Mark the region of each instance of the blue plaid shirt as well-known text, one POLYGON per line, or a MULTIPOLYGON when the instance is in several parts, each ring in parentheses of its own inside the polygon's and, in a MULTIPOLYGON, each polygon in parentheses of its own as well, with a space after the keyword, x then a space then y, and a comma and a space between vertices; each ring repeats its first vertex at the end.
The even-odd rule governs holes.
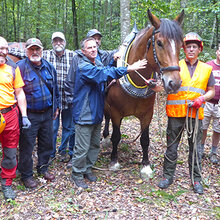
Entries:
POLYGON ((41 60, 42 62, 41 66, 34 66, 28 58, 27 58, 17 62, 17 64, 21 71, 21 75, 25 84, 23 88, 24 91, 26 96, 27 104, 27 108, 33 110, 42 110, 53 106, 55 110, 58 106, 59 108, 59 93, 57 85, 57 80, 56 71, 52 65, 50 63, 43 59, 41 60), (38 71, 46 82, 47 83, 48 87, 47 87, 44 82, 40 79, 36 72, 37 70, 38 71), (51 90, 54 94, 51 94, 50 90, 51 90), (50 88, 49 91, 48 86, 50 88), (34 71, 35 68, 36 71, 34 71))

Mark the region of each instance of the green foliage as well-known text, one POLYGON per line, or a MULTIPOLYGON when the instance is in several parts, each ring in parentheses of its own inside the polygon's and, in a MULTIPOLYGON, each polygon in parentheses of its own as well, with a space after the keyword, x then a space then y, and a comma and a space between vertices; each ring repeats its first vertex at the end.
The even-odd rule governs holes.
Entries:
MULTIPOLYGON (((46 49, 51 48, 51 36, 54 31, 61 31, 65 33, 67 41, 67 48, 72 49, 79 49, 74 47, 74 29, 73 22, 72 1, 62 0, 5 0, 0 2, 0 16, 1 22, 0 31, 0 35, 5 37, 9 41, 25 41, 31 37, 36 37, 40 38, 46 49)), ((216 0, 194 0, 188 1, 172 0, 159 0, 155 1, 147 0, 130 1, 131 23, 131 29, 135 21, 139 29, 144 28, 149 22, 147 14, 147 9, 151 9, 152 13, 161 18, 167 18, 172 19, 184 9, 185 15, 183 30, 184 34, 191 31, 195 31, 203 38, 205 46, 204 51, 201 55, 201 59, 205 61, 215 57, 215 50, 211 49, 217 44, 217 31, 216 27, 218 23, 213 27, 214 22, 217 17, 219 22, 220 2, 216 0)), ((77 23, 78 42, 82 40, 90 29, 95 28, 99 29, 103 35, 102 44, 102 48, 110 50, 117 48, 120 43, 120 0, 75 0, 77 23)))

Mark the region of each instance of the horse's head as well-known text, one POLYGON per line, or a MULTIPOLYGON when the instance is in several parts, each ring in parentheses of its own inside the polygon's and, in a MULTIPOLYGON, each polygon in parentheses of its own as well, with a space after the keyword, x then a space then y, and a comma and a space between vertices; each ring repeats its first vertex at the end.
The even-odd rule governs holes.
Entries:
POLYGON ((182 30, 180 26, 183 20, 184 14, 184 10, 172 21, 168 19, 162 19, 160 20, 148 10, 148 16, 150 21, 153 26, 150 30, 151 30, 151 35, 150 39, 148 43, 148 50, 147 59, 152 63, 153 69, 160 73, 162 75, 162 79, 166 93, 174 93, 178 90, 181 85, 181 80, 179 72, 180 72, 179 63, 179 56, 180 50, 182 46, 182 38, 183 40, 182 30))

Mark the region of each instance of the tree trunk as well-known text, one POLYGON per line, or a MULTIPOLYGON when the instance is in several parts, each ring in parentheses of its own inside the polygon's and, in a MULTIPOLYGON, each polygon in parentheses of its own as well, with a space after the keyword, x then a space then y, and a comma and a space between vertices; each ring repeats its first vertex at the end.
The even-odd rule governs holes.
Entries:
POLYGON ((108 0, 105 0, 104 7, 104 14, 103 15, 104 17, 103 22, 104 20, 103 25, 103 29, 106 30, 107 21, 108 13, 108 0))
POLYGON ((63 28, 65 36, 67 31, 67 27, 68 13, 68 0, 65 0, 65 4, 64 17, 63 28))
POLYGON ((92 15, 93 13, 92 24, 92 29, 95 25, 95 21, 96 23, 95 16, 96 18, 95 13, 95 8, 96 2, 97 1, 93 0, 93 10, 92 15))
POLYGON ((111 40, 112 37, 112 22, 113 8, 113 4, 111 0, 110 2, 110 20, 109 24, 110 22, 109 29, 109 36, 111 40))
POLYGON ((219 22, 218 15, 216 12, 215 16, 216 20, 216 48, 219 48, 220 43, 219 38, 219 22))
POLYGON ((211 34, 210 43, 210 48, 213 48, 213 42, 215 35, 214 37, 215 33, 216 20, 216 16, 213 23, 213 25, 211 34))
POLYGON ((14 33, 14 38, 16 41, 17 37, 16 28, 16 24, 15 11, 15 0, 13 0, 12 11, 13 19, 14 33))
POLYGON ((121 42, 123 42, 125 38, 130 32, 130 0, 120 0, 120 12, 121 28, 121 42))
POLYGON ((75 0, 72 0, 72 5, 73 21, 73 30, 74 28, 73 33, 73 38, 74 48, 77 49, 79 48, 78 40, 78 36, 77 23, 77 18, 76 9, 75 0))
POLYGON ((20 2, 21 1, 17 0, 17 39, 16 39, 19 43, 20 41, 20 2))
POLYGON ((98 30, 101 31, 101 20, 102 12, 101 7, 102 9, 102 4, 101 0, 99 0, 99 4, 98 2, 99 7, 98 12, 99 10, 98 17, 98 30))
POLYGON ((37 15, 36 30, 36 38, 40 38, 40 25, 41 21, 40 23, 41 18, 40 20, 41 16, 41 0, 37 0, 37 15))

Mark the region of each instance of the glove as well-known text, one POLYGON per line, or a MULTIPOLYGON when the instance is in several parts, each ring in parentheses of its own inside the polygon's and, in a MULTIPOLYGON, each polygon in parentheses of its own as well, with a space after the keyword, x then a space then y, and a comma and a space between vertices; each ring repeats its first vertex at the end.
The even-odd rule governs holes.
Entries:
POLYGON ((31 123, 28 118, 27 116, 22 116, 22 128, 25 129, 29 129, 31 127, 31 123))
POLYGON ((200 96, 194 100, 193 103, 192 107, 196 108, 197 109, 201 107, 203 102, 204 102, 204 96, 200 96))
POLYGON ((156 80, 154 79, 149 79, 148 82, 144 82, 150 87, 148 88, 155 88, 156 86, 156 80))

